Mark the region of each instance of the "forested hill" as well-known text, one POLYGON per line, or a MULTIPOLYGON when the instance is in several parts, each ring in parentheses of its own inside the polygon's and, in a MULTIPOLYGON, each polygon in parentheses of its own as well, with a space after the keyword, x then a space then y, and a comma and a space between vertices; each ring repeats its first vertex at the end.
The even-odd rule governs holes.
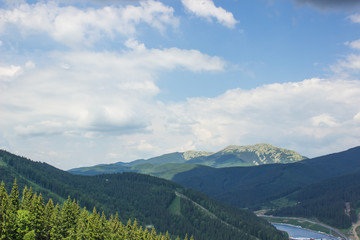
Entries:
POLYGON ((283 208, 282 204, 297 204, 293 206, 289 206, 274 212, 274 214, 283 215, 315 217, 335 227, 349 227, 354 217, 351 211, 360 206, 358 202, 359 192, 359 181, 354 179, 360 176, 360 146, 345 151, 327 155, 290 164, 281 164, 263 165, 255 167, 238 167, 217 169, 203 166, 179 174, 174 177, 175 181, 183 185, 203 192, 221 201, 240 207, 246 207, 256 210, 262 208, 283 208), (345 202, 351 203, 351 208, 348 214, 344 214, 345 202))
MULTIPOLYGON (((136 220, 132 223, 130 219, 125 225, 119 221, 119 215, 112 215, 108 220, 103 213, 101 214, 94 208, 91 214, 86 208, 81 209, 79 205, 76 201, 69 198, 61 205, 57 204, 55 206, 51 197, 46 204, 43 199, 41 194, 33 193, 31 188, 24 187, 22 196, 20 201, 19 189, 15 181, 10 194, 8 194, 2 182, 0 189, 0 239, 15 240, 22 239, 26 240, 41 239, 55 240, 66 239, 90 240, 91 239, 106 240, 110 239, 145 240, 172 240, 169 234, 157 234, 155 228, 150 229, 139 227, 136 220)), ((186 234, 184 240, 188 240, 188 236, 186 234)), ((175 240, 181 240, 178 236, 175 240)), ((190 240, 194 240, 192 235, 190 240)))
POLYGON ((306 186, 293 194, 286 197, 290 200, 299 204, 288 206, 272 211, 268 212, 268 214, 283 216, 291 216, 311 218, 316 218, 325 223, 332 226, 343 229, 350 227, 352 223, 358 220, 356 210, 360 209, 360 170, 355 173, 328 179, 306 186))
POLYGON ((286 239, 283 235, 267 222, 258 218, 250 212, 225 205, 197 192, 186 189, 175 183, 165 180, 145 175, 130 173, 90 176, 77 176, 55 168, 45 163, 35 162, 25 158, 14 155, 5 151, 0 151, 0 180, 5 182, 6 186, 11 186, 16 177, 19 187, 30 186, 36 191, 41 193, 46 201, 50 196, 55 202, 62 202, 69 196, 78 200, 81 206, 90 209, 94 207, 99 211, 104 211, 106 215, 119 213, 121 222, 125 222, 129 219, 137 219, 138 223, 143 226, 149 225, 154 226, 160 233, 168 231, 173 236, 193 235, 196 240, 239 239, 286 239), (185 198, 179 196, 187 196, 185 198))

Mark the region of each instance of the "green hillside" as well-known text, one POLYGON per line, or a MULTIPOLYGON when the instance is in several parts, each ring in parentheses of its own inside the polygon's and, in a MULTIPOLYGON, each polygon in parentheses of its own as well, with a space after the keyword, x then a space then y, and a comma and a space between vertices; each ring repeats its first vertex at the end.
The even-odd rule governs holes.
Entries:
POLYGON ((306 158, 291 150, 276 147, 269 144, 255 144, 257 145, 245 146, 238 146, 232 145, 216 153, 192 151, 181 153, 178 152, 166 154, 146 160, 138 160, 127 163, 104 164, 91 167, 78 168, 69 170, 72 173, 82 175, 94 175, 106 173, 125 172, 135 172, 148 174, 171 180, 174 175, 186 171, 190 170, 200 164, 206 166, 220 168, 225 167, 248 166, 253 166, 265 164, 280 163, 290 163, 300 161, 306 159, 306 158), (165 172, 171 172, 171 174, 165 174, 165 172))
MULTIPOLYGON (((333 199, 343 195, 340 190, 349 189, 356 189, 358 181, 348 181, 341 180, 342 184, 348 183, 347 187, 340 185, 338 191, 331 191, 332 185, 336 186, 337 180, 333 180, 333 184, 329 183, 325 186, 319 182, 334 178, 357 173, 360 169, 360 146, 346 151, 289 164, 274 164, 251 167, 214 168, 202 166, 199 166, 188 171, 176 175, 173 180, 183 185, 203 192, 219 200, 235 206, 250 208, 254 210, 265 208, 279 208, 285 203, 289 204, 301 201, 302 203, 295 207, 284 209, 276 213, 286 215, 286 212, 294 216, 298 215, 296 210, 309 211, 311 206, 316 206, 315 201, 318 205, 325 204, 318 199, 328 198, 333 199), (317 185, 310 185, 318 182, 323 189, 328 188, 329 192, 319 191, 320 196, 310 193, 317 185), (308 196, 309 200, 304 201, 304 196, 308 196), (330 192, 335 195, 330 197, 330 192)), ((341 221, 348 225, 352 217, 344 215, 344 203, 336 206, 336 211, 342 212, 341 217, 348 220, 341 221)), ((336 219, 335 215, 331 216, 329 211, 326 218, 328 223, 337 226, 342 224, 335 223, 330 219, 336 219)), ((313 212, 307 215, 321 217, 313 212)), ((343 197, 342 202, 347 201, 351 201, 343 197)))
POLYGON ((25 158, 14 155, 5 151, 0 151, 0 180, 5 182, 6 186, 11 186, 16 177, 20 189, 26 185, 31 186, 36 191, 42 194, 45 200, 51 198, 56 202, 61 202, 69 196, 78 200, 81 206, 91 210, 94 206, 99 211, 104 211, 107 216, 119 212, 121 222, 125 222, 129 219, 136 219, 141 226, 154 226, 160 232, 164 233, 168 231, 173 236, 194 235, 195 239, 214 240, 221 239, 286 239, 282 234, 264 220, 258 218, 253 213, 223 204, 195 191, 186 189, 175 183, 154 177, 133 173, 112 174, 93 176, 78 176, 55 168, 45 163, 35 162, 25 158))
MULTIPOLYGON (((1 184, 0 191, 0 235, 1 239, 15 240, 22 239, 46 239, 50 240, 65 239, 71 239, 86 240, 90 239, 105 240, 111 239, 144 240, 172 240, 169 234, 157 234, 155 228, 150 229, 139 227, 136 220, 132 223, 130 219, 126 224, 119 221, 119 215, 112 215, 108 220, 103 213, 101 214, 94 208, 91 214, 86 208, 81 209, 79 203, 69 198, 60 205, 58 204, 54 205, 53 200, 50 198, 45 205, 41 194, 33 193, 32 189, 25 187, 21 192, 23 193, 20 199, 19 189, 15 181, 11 191, 8 195, 4 183, 1 184)), ((184 240, 188 240, 187 235, 184 240)), ((180 238, 175 239, 180 240, 180 238)))
POLYGON ((270 214, 280 216, 291 216, 311 218, 316 218, 325 223, 338 228, 346 228, 350 227, 352 223, 357 221, 357 216, 356 212, 360 210, 360 171, 357 171, 356 173, 324 180, 304 187, 300 190, 286 197, 290 200, 299 204, 291 206, 283 207, 279 209, 268 212, 270 214))

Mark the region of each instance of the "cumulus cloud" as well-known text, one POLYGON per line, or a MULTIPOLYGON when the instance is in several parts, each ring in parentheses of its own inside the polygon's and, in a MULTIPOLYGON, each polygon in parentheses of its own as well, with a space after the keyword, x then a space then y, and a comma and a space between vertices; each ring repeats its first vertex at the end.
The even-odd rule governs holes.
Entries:
POLYGON ((22 72, 22 67, 20 66, 11 65, 9 66, 0 66, 0 80, 7 81, 11 80, 12 78, 17 76, 21 74, 22 72))
POLYGON ((225 146, 229 144, 240 143, 244 144, 262 142, 282 143, 287 147, 294 148, 304 154, 322 154, 328 152, 332 152, 336 149, 341 150, 347 147, 349 139, 353 140, 352 146, 359 144, 360 130, 356 121, 359 110, 358 102, 360 102, 360 81, 351 81, 316 79, 310 79, 299 82, 267 85, 249 90, 233 89, 215 98, 193 98, 184 103, 169 107, 174 111, 167 120, 171 126, 192 135, 193 148, 210 150, 219 145, 225 146), (325 152, 321 148, 324 142, 327 142, 325 152))
POLYGON ((350 16, 349 15, 349 19, 354 23, 360 23, 360 14, 354 14, 350 16))
POLYGON ((345 45, 349 46, 351 48, 358 50, 360 50, 360 39, 350 42, 345 42, 345 45))
POLYGON ((199 17, 201 17, 205 18, 210 21, 213 18, 217 19, 218 22, 223 25, 229 28, 234 28, 238 21, 234 18, 233 14, 220 7, 216 7, 213 1, 211 0, 199 0, 195 1, 191 0, 182 0, 182 3, 187 10, 192 13, 199 17))
POLYGON ((69 46, 76 47, 84 45, 90 46, 95 42, 105 36, 112 38, 117 34, 128 36, 136 34, 135 26, 141 23, 145 23, 161 31, 165 30, 167 26, 177 27, 178 23, 178 19, 173 14, 173 8, 166 6, 160 2, 151 0, 149 1, 142 1, 137 5, 129 5, 122 7, 107 6, 102 8, 95 9, 93 8, 81 9, 70 6, 60 6, 54 2, 30 4, 23 3, 12 9, 0 9, 0 32, 11 31, 15 27, 23 34, 47 34, 56 41, 69 46))
POLYGON ((317 8, 325 9, 344 8, 355 8, 360 7, 360 2, 357 0, 296 0, 294 1, 300 4, 308 4, 317 8))
MULTIPOLYGON (((27 69, 32 69, 29 73, 19 78, 16 86, 9 86, 0 97, 1 103, 6 103, 8 107, 1 113, 12 119, 8 124, 16 124, 14 133, 25 136, 44 135, 81 133, 85 136, 87 132, 94 132, 104 134, 119 135, 145 131, 149 131, 148 127, 150 123, 146 116, 151 108, 149 104, 154 103, 153 99, 160 91, 156 84, 157 74, 163 70, 179 68, 191 71, 218 71, 224 68, 225 62, 219 58, 206 55, 196 50, 183 50, 175 48, 165 49, 147 49, 144 44, 140 44, 132 38, 127 44, 131 48, 121 53, 107 52, 91 52, 87 51, 73 52, 54 52, 48 61, 51 65, 39 64, 43 67, 35 67, 35 63, 30 61, 25 64, 27 69), (29 111, 17 111, 13 109, 29 109, 29 111)), ((1 69, 2 75, 14 76, 21 67, 10 67, 1 69)))
POLYGON ((342 59, 339 59, 335 65, 330 66, 330 69, 334 72, 336 76, 340 76, 344 78, 350 78, 354 76, 354 74, 355 74, 359 73, 360 69, 360 55, 358 54, 351 54, 346 56, 342 59))

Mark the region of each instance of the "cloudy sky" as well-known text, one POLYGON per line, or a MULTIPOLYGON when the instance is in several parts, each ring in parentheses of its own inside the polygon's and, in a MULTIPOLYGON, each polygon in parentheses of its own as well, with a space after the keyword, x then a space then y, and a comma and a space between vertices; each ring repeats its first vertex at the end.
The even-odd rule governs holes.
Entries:
POLYGON ((163 0, 133 1, 117 0, 56 0, 52 1, 22 0, 0 0, 0 148, 39 161, 43 161, 63 169, 151 157, 170 152, 193 150, 217 151, 231 144, 246 145, 264 142, 297 151, 305 156, 312 157, 343 150, 360 145, 360 5, 358 0, 163 0))

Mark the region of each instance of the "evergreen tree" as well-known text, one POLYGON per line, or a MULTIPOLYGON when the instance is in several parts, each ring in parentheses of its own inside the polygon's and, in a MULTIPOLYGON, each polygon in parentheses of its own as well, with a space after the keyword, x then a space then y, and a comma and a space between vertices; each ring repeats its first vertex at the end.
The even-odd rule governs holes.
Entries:
POLYGON ((13 209, 11 209, 15 212, 18 211, 20 207, 19 198, 19 194, 18 187, 16 179, 15 178, 14 182, 11 192, 9 196, 10 202, 11 200, 11 205, 13 209))
POLYGON ((48 202, 45 207, 44 216, 44 225, 45 239, 50 239, 50 234, 52 226, 53 228, 52 221, 52 217, 54 213, 54 205, 52 199, 49 199, 48 202))
POLYGON ((28 189, 25 185, 25 189, 24 187, 21 203, 21 208, 27 210, 29 210, 30 212, 32 205, 32 199, 33 195, 31 186, 29 189, 28 189))
POLYGON ((78 210, 76 204, 74 204, 71 200, 69 196, 63 205, 63 206, 61 210, 61 233, 63 237, 64 238, 69 235, 70 232, 74 232, 75 231, 76 221, 78 213, 78 210))
POLYGON ((0 191, 0 222, 1 220, 0 227, 0 239, 6 239, 7 230, 8 212, 7 214, 8 202, 8 197, 4 182, 1 182, 0 191))
POLYGON ((77 221, 76 230, 76 239, 79 240, 85 240, 89 239, 88 229, 87 228, 88 224, 89 214, 85 207, 81 212, 77 221))
POLYGON ((54 207, 53 213, 51 216, 51 221, 50 223, 52 227, 51 226, 50 235, 52 240, 62 240, 62 230, 61 225, 62 221, 61 214, 61 210, 58 204, 54 207))
POLYGON ((32 214, 33 222, 33 229, 35 230, 36 238, 39 239, 45 239, 45 235, 46 235, 44 228, 45 225, 44 222, 45 207, 42 196, 40 193, 39 196, 37 196, 36 192, 32 198, 32 204, 30 212, 32 214))
POLYGON ((17 231, 17 239, 23 239, 26 234, 32 229, 31 214, 28 210, 25 210, 21 209, 17 211, 17 217, 16 221, 17 231))

